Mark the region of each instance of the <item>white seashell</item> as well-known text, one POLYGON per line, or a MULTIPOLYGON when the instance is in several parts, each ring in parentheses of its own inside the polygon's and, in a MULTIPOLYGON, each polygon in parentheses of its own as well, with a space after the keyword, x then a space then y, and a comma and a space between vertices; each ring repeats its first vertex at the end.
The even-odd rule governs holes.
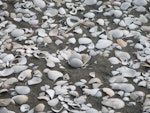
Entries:
POLYGON ((68 61, 69 65, 75 68, 79 68, 83 66, 83 64, 82 60, 81 60, 77 58, 73 58, 68 61))
POLYGON ((1 113, 9 113, 9 110, 5 107, 0 107, 0 109, 1 113))
POLYGON ((144 101, 145 93, 141 91, 135 91, 130 94, 130 98, 137 101, 138 102, 143 102, 144 101))
POLYGON ((84 31, 80 28, 74 28, 76 29, 72 31, 78 34, 82 34, 83 32, 84 31))
POLYGON ((4 70, 0 71, 0 76, 8 76, 14 73, 14 69, 10 68, 5 68, 7 69, 2 69, 4 70))
POLYGON ((79 44, 88 44, 92 43, 92 40, 89 38, 85 38, 83 37, 78 39, 79 44))
POLYGON ((128 82, 128 79, 127 79, 122 76, 118 75, 119 76, 114 76, 109 79, 110 84, 111 83, 115 83, 128 82))
POLYGON ((119 64, 120 62, 120 60, 119 59, 115 57, 112 57, 107 60, 109 60, 111 64, 119 64))
POLYGON ((50 97, 52 99, 53 99, 55 95, 55 91, 52 89, 47 89, 46 92, 50 97))
POLYGON ((30 88, 27 86, 17 86, 16 85, 15 90, 18 94, 25 95, 30 93, 30 88))
POLYGON ((59 102, 58 98, 53 98, 55 99, 52 99, 48 101, 48 105, 52 107, 55 107, 59 102))
POLYGON ((104 88, 102 89, 103 91, 104 92, 111 97, 115 95, 115 93, 112 89, 108 88, 104 88))
POLYGON ((32 76, 31 72, 33 71, 30 69, 28 69, 23 71, 19 74, 18 79, 20 81, 24 81, 26 77, 27 78, 31 78, 32 76))
POLYGON ((12 31, 11 34, 13 37, 18 37, 23 35, 24 34, 24 30, 20 29, 16 29, 12 31))
POLYGON ((111 107, 114 109, 120 109, 124 107, 125 105, 124 101, 120 100, 122 99, 114 98, 110 98, 105 100, 104 101, 103 99, 102 104, 106 106, 111 107))
POLYGON ((27 69, 29 67, 25 65, 15 65, 11 68, 14 70, 14 73, 18 73, 27 69))
POLYGON ((18 95, 11 98, 15 101, 15 103, 20 105, 24 104, 28 101, 28 97, 25 95, 18 95))
POLYGON ((68 18, 67 16, 66 22, 68 26, 72 27, 73 26, 80 21, 80 18, 76 16, 69 16, 68 18))
POLYGON ((93 5, 97 3, 97 0, 84 0, 84 3, 87 5, 93 5))
POLYGON ((137 86, 146 87, 147 83, 144 79, 143 81, 141 81, 137 84, 139 85, 137 86))
POLYGON ((43 100, 48 101, 50 100, 50 98, 46 96, 41 96, 37 97, 39 100, 43 100))
POLYGON ((139 6, 143 6, 147 5, 147 1, 145 0, 140 1, 138 0, 133 0, 132 4, 133 3, 135 5, 139 6))
POLYGON ((110 29, 109 34, 111 34, 113 38, 120 38, 124 35, 123 34, 122 30, 116 29, 112 30, 111 31, 110 29))
POLYGON ((111 10, 111 14, 112 12, 116 18, 117 16, 117 18, 122 16, 122 14, 123 14, 121 10, 111 10))
POLYGON ((35 106, 34 110, 37 112, 43 112, 45 108, 45 105, 43 103, 39 103, 39 104, 35 106))
POLYGON ((39 20, 30 20, 28 21, 30 25, 37 25, 39 22, 39 20))
POLYGON ((79 97, 79 93, 76 91, 69 91, 69 94, 75 97, 79 97))
POLYGON ((46 4, 44 0, 33 0, 33 2, 36 7, 45 8, 46 6, 46 4))
POLYGON ((27 104, 22 104, 20 107, 20 111, 24 113, 25 112, 29 111, 30 110, 30 106, 27 104))
POLYGON ((28 85, 33 85, 38 84, 42 82, 42 79, 39 77, 34 76, 32 79, 28 80, 28 85))
POLYGON ((113 83, 109 85, 113 88, 111 89, 121 90, 126 92, 130 92, 134 91, 135 87, 131 84, 125 83, 113 83))
POLYGON ((64 95, 68 94, 68 92, 67 87, 62 87, 59 85, 60 86, 55 86, 54 88, 56 96, 57 95, 64 95))
POLYGON ((45 69, 44 72, 47 73, 49 79, 55 81, 59 78, 62 77, 63 77, 63 73, 60 72, 56 70, 51 70, 47 69, 49 70, 45 69))
POLYGON ((97 43, 96 42, 96 47, 97 49, 101 49, 109 47, 112 43, 113 42, 109 40, 99 39, 97 43))
POLYGON ((45 16, 48 16, 53 17, 57 15, 58 14, 58 10, 54 8, 48 8, 44 13, 45 16))

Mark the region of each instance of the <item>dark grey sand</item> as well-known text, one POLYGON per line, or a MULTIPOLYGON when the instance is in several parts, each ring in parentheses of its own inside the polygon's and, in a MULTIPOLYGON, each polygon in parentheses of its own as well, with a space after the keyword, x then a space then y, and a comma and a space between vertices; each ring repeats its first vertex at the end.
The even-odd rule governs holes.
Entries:
MULTIPOLYGON (((104 84, 100 88, 106 87, 110 87, 109 84, 108 80, 112 75, 111 76, 111 71, 117 67, 121 66, 120 65, 114 66, 111 68, 112 64, 111 66, 110 62, 109 62, 107 57, 97 56, 93 56, 95 57, 92 57, 86 68, 80 68, 76 69, 72 68, 68 65, 66 61, 65 61, 61 64, 66 68, 61 70, 57 64, 56 67, 54 69, 58 70, 64 73, 68 73, 70 77, 69 83, 74 83, 80 80, 81 79, 85 79, 88 81, 90 78, 88 73, 93 71, 96 73, 96 77, 100 78, 103 82, 104 84), (98 63, 93 63, 96 62, 98 63)), ((36 85, 30 86, 31 90, 31 93, 27 96, 29 96, 29 100, 27 104, 28 104, 32 107, 31 108, 35 107, 38 103, 44 103, 46 107, 45 111, 51 110, 50 109, 50 108, 45 101, 39 100, 37 98, 40 92, 41 92, 40 87, 46 84, 53 86, 54 82, 48 79, 46 75, 45 74, 42 78, 43 80, 40 84, 36 85)), ((37 45, 40 50, 44 50, 50 52, 50 53, 54 53, 57 51, 55 50, 60 50, 64 48, 67 46, 71 49, 72 49, 77 46, 78 46, 78 44, 74 45, 66 45, 64 40, 64 43, 57 46, 53 43, 49 44, 46 48, 42 45, 37 45)), ((126 106, 122 109, 117 110, 120 111, 122 113, 142 113, 142 103, 137 103, 137 105, 135 106, 126 106)), ((87 104, 88 102, 92 104, 93 108, 96 108, 97 110, 101 110, 102 105, 101 104, 101 98, 91 97, 93 96, 88 96, 87 100, 87 104)), ((34 66, 39 66, 38 69, 42 71, 43 71, 44 68, 46 68, 46 64, 45 60, 41 59, 32 58, 28 58, 28 62, 30 63, 34 63, 36 65, 34 66)), ((9 18, 5 18, 11 21, 15 24, 20 28, 30 28, 31 26, 24 22, 19 23, 15 22, 11 19, 9 18)), ((122 51, 129 52, 133 60, 136 57, 131 53, 137 51, 133 48, 128 46, 124 48, 123 49, 122 51)), ((15 113, 20 113, 19 106, 20 105, 16 105, 10 104, 7 108, 10 110, 17 112, 15 113)), ((134 84, 134 85, 136 89, 134 90, 137 90, 145 92, 146 94, 150 93, 150 91, 147 89, 143 87, 139 87, 130 80, 130 83, 134 84)), ((10 12, 14 12, 14 10, 13 6, 15 2, 8 2, 8 9, 6 9, 10 12)), ((11 98, 10 92, 7 93, 1 94, 0 93, 0 98, 11 98)), ((96 9, 98 7, 94 6, 88 6, 87 5, 85 13, 92 9, 96 9)), ((89 34, 85 28, 83 28, 84 30, 93 41, 94 42, 95 42, 99 39, 98 38, 94 38, 89 34)), ((139 70, 142 72, 145 72, 149 69, 145 67, 141 67, 139 70)), ((63 20, 62 24, 65 20, 65 18, 55 17, 56 21, 58 21, 61 19, 63 20)), ((19 85, 19 84, 23 85, 26 83, 19 82, 16 84, 13 85, 19 85)), ((80 88, 76 89, 80 92, 80 95, 82 95, 82 92, 80 88)), ((112 51, 110 55, 110 56, 114 56, 114 51, 112 51)), ((111 24, 111 27, 113 28, 117 27, 115 25, 111 24)), ((76 38, 83 36, 81 35, 75 35, 76 38)), ((83 18, 83 15, 79 13, 80 18, 83 18)), ((98 15, 97 18, 103 17, 103 15, 98 15)), ((38 17, 40 19, 42 12, 41 12, 38 17)), ((12 51, 5 51, 8 53, 12 53, 12 51)), ((52 37, 53 41, 55 40, 55 37, 52 37)), ((17 75, 13 75, 16 77, 17 77, 17 75)), ((138 40, 134 40, 135 42, 138 40)), ((108 19, 111 20, 111 19, 112 18, 108 19)), ((89 87, 91 87, 90 84, 89 87)), ((114 42, 116 41, 115 39, 114 42)), ((20 43, 22 42, 17 42, 20 43)))

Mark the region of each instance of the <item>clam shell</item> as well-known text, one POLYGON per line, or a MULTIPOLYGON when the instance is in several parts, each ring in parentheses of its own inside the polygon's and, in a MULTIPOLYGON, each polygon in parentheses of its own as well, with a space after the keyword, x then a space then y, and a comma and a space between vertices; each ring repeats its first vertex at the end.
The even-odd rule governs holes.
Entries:
POLYGON ((11 98, 15 101, 15 103, 20 105, 25 104, 28 100, 28 96, 24 95, 18 95, 11 98))
POLYGON ((72 66, 74 68, 79 68, 83 66, 83 62, 79 59, 78 58, 74 58, 70 60, 68 61, 70 62, 68 62, 70 66, 72 66))
POLYGON ((16 86, 15 89, 15 91, 19 94, 23 95, 31 93, 30 92, 30 88, 27 86, 16 86))
POLYGON ((125 105, 124 101, 120 100, 122 99, 114 98, 110 98, 105 100, 104 101, 103 99, 102 104, 106 106, 111 107, 114 109, 120 109, 124 107, 125 105))
POLYGON ((35 106, 34 110, 37 112, 43 112, 45 108, 45 105, 43 103, 39 103, 39 104, 35 106))

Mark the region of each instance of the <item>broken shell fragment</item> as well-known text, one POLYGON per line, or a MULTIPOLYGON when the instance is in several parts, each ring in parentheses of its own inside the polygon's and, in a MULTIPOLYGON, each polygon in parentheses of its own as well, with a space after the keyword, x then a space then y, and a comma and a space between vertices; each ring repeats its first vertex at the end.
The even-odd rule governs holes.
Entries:
POLYGON ((23 95, 31 93, 30 92, 30 88, 27 86, 16 86, 15 89, 15 91, 19 94, 23 95))

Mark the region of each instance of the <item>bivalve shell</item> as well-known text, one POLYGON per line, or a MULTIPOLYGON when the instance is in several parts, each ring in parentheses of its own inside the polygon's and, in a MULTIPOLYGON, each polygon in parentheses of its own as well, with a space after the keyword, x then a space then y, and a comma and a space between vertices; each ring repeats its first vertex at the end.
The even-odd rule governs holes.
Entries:
POLYGON ((15 89, 15 91, 19 94, 23 95, 31 93, 30 92, 30 88, 27 86, 16 86, 15 89))
POLYGON ((16 102, 15 103, 20 105, 25 104, 28 100, 28 96, 24 95, 16 95, 18 96, 14 96, 12 99, 16 102))
POLYGON ((23 35, 24 34, 24 30, 20 29, 16 29, 12 31, 11 34, 13 37, 18 37, 23 35))

